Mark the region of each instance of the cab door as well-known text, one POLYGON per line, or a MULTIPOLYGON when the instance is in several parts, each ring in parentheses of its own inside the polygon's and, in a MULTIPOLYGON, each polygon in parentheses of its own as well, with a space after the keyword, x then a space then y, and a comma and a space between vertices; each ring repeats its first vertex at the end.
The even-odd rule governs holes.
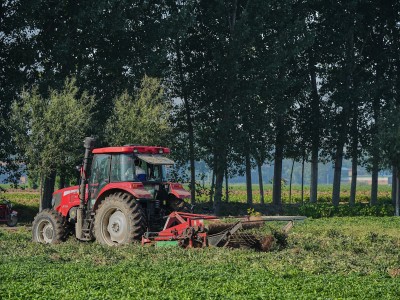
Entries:
POLYGON ((99 193, 104 186, 110 182, 110 167, 111 155, 107 154, 96 154, 93 159, 89 182, 88 186, 90 195, 90 201, 92 205, 94 203, 99 193))

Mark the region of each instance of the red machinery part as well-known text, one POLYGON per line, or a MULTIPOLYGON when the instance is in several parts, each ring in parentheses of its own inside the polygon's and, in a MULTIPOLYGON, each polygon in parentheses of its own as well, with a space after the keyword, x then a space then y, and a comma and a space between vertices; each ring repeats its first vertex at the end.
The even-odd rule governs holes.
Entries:
POLYGON ((142 245, 165 241, 178 241, 179 245, 186 248, 199 247, 204 247, 208 246, 206 230, 204 226, 204 220, 212 220, 219 219, 215 216, 178 212, 172 212, 168 217, 163 230, 159 232, 146 232, 142 238, 142 245))

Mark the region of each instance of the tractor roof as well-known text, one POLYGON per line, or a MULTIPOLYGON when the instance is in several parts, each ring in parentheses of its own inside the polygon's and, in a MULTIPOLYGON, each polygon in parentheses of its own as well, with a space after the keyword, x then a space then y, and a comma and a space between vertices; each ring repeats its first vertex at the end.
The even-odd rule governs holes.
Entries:
POLYGON ((92 153, 95 154, 116 153, 125 153, 156 154, 167 154, 171 153, 169 148, 153 146, 152 146, 127 145, 129 146, 110 147, 100 148, 93 149, 92 153))

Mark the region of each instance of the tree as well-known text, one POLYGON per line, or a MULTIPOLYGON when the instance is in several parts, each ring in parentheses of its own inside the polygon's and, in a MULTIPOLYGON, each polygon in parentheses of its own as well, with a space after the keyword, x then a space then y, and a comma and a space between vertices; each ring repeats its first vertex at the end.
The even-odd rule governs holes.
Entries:
POLYGON ((138 89, 134 97, 130 96, 126 91, 120 96, 115 99, 114 108, 106 124, 105 131, 106 140, 109 144, 116 145, 130 144, 155 145, 164 145, 168 144, 168 136, 171 130, 169 122, 169 118, 171 110, 171 105, 169 101, 165 96, 160 79, 153 78, 145 76, 142 81, 140 89, 138 89))
POLYGON ((14 1, 2 1, 0 5, 0 163, 0 175, 6 175, 6 179, 11 182, 17 183, 19 178, 18 176, 19 164, 16 154, 16 146, 13 142, 12 135, 12 124, 10 117, 12 103, 18 96, 24 84, 32 83, 32 71, 34 63, 34 51, 31 46, 35 43, 35 31, 30 29, 30 11, 31 5, 23 1, 18 0, 14 1))
MULTIPOLYGON (((194 20, 196 15, 192 13, 195 6, 195 1, 167 1, 166 10, 170 11, 166 20, 167 24, 166 42, 168 50, 171 54, 169 56, 168 79, 172 81, 172 90, 175 96, 183 102, 178 106, 178 110, 182 110, 183 115, 179 121, 183 124, 184 128, 180 127, 186 134, 184 143, 182 143, 183 149, 188 148, 188 155, 180 158, 189 160, 190 176, 191 204, 195 204, 196 200, 196 178, 195 161, 197 156, 195 149, 195 128, 193 106, 193 100, 192 91, 188 88, 190 76, 188 74, 193 66, 190 61, 194 54, 188 47, 188 42, 194 34, 195 30, 194 20)), ((180 116, 179 112, 177 115, 180 116)))
POLYGON ((20 101, 14 101, 12 109, 12 120, 15 125, 13 136, 24 161, 27 165, 29 174, 38 175, 44 185, 41 205, 41 209, 50 208, 56 175, 58 171, 60 176, 64 176, 63 172, 74 169, 77 164, 82 158, 82 140, 87 135, 91 125, 92 110, 94 106, 94 98, 86 92, 80 92, 76 86, 75 78, 66 79, 62 90, 51 89, 47 98, 41 96, 36 85, 30 90, 23 90, 20 101))
POLYGON ((260 97, 268 103, 268 117, 273 128, 273 135, 275 147, 274 158, 273 203, 278 206, 282 204, 281 199, 282 163, 285 153, 285 147, 290 146, 286 142, 290 128, 287 116, 294 102, 304 88, 306 80, 303 64, 302 54, 308 46, 309 41, 305 30, 304 13, 300 8, 300 3, 296 1, 269 1, 267 6, 262 0, 258 5, 251 5, 254 14, 250 19, 259 33, 254 35, 255 59, 257 65, 256 70, 259 83, 262 87, 260 91, 260 97))
MULTIPOLYGON (((339 1, 338 3, 334 2, 327 3, 323 10, 327 17, 324 20, 324 26, 329 34, 322 40, 325 45, 331 45, 327 48, 324 58, 323 65, 326 70, 326 75, 323 79, 322 89, 328 97, 328 107, 330 107, 329 118, 330 129, 328 133, 330 142, 325 144, 334 162, 334 177, 332 197, 332 202, 335 206, 339 205, 340 197, 341 176, 343 159, 345 155, 345 147, 349 141, 349 135, 354 135, 354 147, 358 145, 357 137, 352 133, 357 132, 358 108, 360 104, 357 95, 360 87, 356 85, 357 81, 357 77, 362 66, 361 62, 363 43, 368 35, 368 28, 364 22, 365 13, 363 9, 364 4, 356 1, 339 1)), ((353 160, 355 164, 359 160, 355 156, 353 160)), ((354 156, 359 152, 352 151, 354 156)))

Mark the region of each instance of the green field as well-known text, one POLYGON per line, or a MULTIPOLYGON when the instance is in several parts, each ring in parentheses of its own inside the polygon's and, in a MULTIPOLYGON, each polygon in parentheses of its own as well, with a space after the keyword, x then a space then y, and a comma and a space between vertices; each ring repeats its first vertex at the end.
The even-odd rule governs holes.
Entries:
MULTIPOLYGON (((29 228, 24 226, 12 231, 0 224, 0 299, 196 299, 400 299, 400 217, 334 217, 316 219, 310 218, 296 224, 289 235, 287 248, 264 253, 245 250, 217 248, 193 249, 142 247, 137 244, 120 247, 108 247, 93 243, 78 242, 72 236, 64 243, 57 245, 44 245, 32 243, 29 228)), ((38 207, 38 192, 9 191, 6 195, 15 204, 21 215, 23 224, 29 224, 38 207)), ((266 224, 259 234, 269 234, 271 230, 280 228, 283 224, 266 224)), ((230 205, 244 205, 245 198, 238 203, 230 205)), ((238 187, 238 195, 245 189, 238 187)))
MULTIPOLYGON (((0 294, 2 299, 173 299, 361 299, 400 299, 400 219, 392 217, 360 217, 352 218, 309 219, 296 225, 289 235, 288 245, 286 249, 263 253, 246 250, 233 250, 220 248, 192 249, 143 247, 136 245, 114 248, 102 246, 95 243, 81 243, 71 238, 61 245, 41 245, 32 243, 30 233, 26 228, 13 232, 0 228, 0 294)), ((262 231, 267 234, 270 227, 266 226, 262 231)))

